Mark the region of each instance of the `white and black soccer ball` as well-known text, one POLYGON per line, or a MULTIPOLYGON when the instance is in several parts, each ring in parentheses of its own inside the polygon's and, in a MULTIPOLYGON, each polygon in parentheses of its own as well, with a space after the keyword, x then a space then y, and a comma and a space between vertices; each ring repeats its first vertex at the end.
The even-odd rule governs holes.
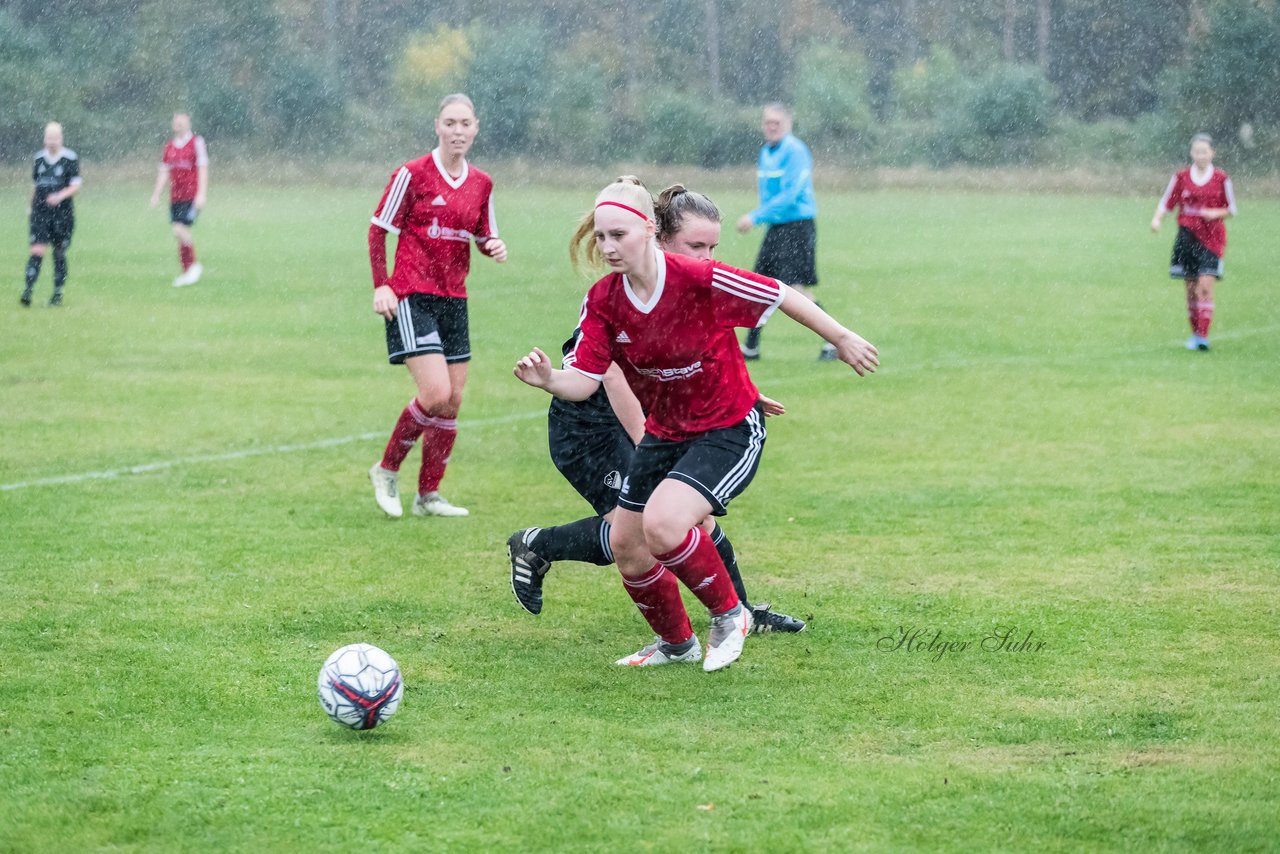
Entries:
POLYGON ((397 710, 403 694, 403 682, 398 665, 390 655, 378 647, 362 642, 338 648, 324 663, 318 677, 318 698, 323 709, 334 722, 350 728, 360 730, 371 729, 388 720, 397 710))

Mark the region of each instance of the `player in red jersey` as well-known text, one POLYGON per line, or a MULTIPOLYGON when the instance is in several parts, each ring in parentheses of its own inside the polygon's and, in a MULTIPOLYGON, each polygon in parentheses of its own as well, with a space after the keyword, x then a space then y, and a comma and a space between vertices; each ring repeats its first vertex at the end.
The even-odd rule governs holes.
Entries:
MULTIPOLYGON (((512 590, 519 604, 535 616, 542 611, 544 580, 554 561, 571 560, 606 566, 614 562, 609 547, 609 532, 623 479, 645 430, 643 406, 627 385, 620 368, 614 363, 606 373, 601 389, 585 401, 575 402, 552 398, 548 421, 549 450, 555 467, 599 514, 562 525, 519 530, 508 539, 512 590)), ((658 244, 663 250, 698 259, 711 259, 720 240, 721 213, 711 200, 678 184, 661 191, 654 205, 658 244)), ((800 632, 806 622, 773 610, 767 602, 750 603, 731 541, 710 515, 701 523, 718 550, 741 602, 750 607, 753 632, 800 632)), ((783 414, 784 406, 761 395, 765 416, 783 414)), ((565 355, 575 347, 580 330, 576 330, 564 347, 565 355)))
POLYGON ((202 275, 203 267, 196 259, 191 228, 206 202, 208 182, 208 154, 204 138, 192 133, 190 114, 179 112, 172 117, 173 137, 165 146, 150 204, 153 209, 159 204, 160 196, 166 182, 170 185, 170 218, 173 233, 177 239, 180 263, 183 271, 173 282, 173 287, 182 287, 196 283, 202 275))
POLYGON ((1179 228, 1173 250, 1169 275, 1185 280, 1188 317, 1193 334, 1186 342, 1187 349, 1209 351, 1208 334, 1213 315, 1215 282, 1223 276, 1222 258, 1226 247, 1225 218, 1236 215, 1236 205, 1231 181, 1224 171, 1213 166, 1212 138, 1206 134, 1197 134, 1192 138, 1190 152, 1192 165, 1173 176, 1157 206, 1151 224, 1152 231, 1158 232, 1164 215, 1175 207, 1180 207, 1178 218, 1179 228))
POLYGON ((613 271, 590 288, 582 308, 579 340, 559 370, 540 348, 519 359, 513 372, 520 380, 567 400, 583 400, 597 391, 610 364, 616 362, 646 410, 645 432, 623 482, 609 540, 627 591, 659 638, 619 664, 643 667, 702 658, 679 593, 678 577, 709 610, 712 622, 703 670, 718 670, 739 658, 750 623, 718 552, 698 523, 709 514, 724 515, 728 502, 742 492, 754 476, 765 437, 758 391, 750 380, 734 329, 759 326, 778 308, 837 347, 837 355, 861 375, 876 369, 876 349, 782 282, 705 259, 693 259, 660 251, 655 242, 654 208, 649 193, 637 184, 614 182, 597 195, 595 206, 577 236, 593 235, 586 257, 603 259, 613 271))
POLYGON ((393 175, 379 203, 367 236, 374 284, 373 310, 385 319, 389 362, 406 365, 418 392, 401 413, 381 460, 369 470, 378 506, 392 518, 404 515, 396 480, 401 463, 421 435, 423 455, 413 513, 422 516, 467 516, 468 511, 445 500, 438 490, 457 435, 457 419, 470 356, 465 279, 469 269, 471 242, 495 261, 504 262, 508 253, 495 224, 490 176, 468 164, 466 156, 477 135, 479 125, 472 102, 466 95, 454 94, 443 98, 434 124, 440 145, 428 154, 401 166, 393 175), (393 273, 387 274, 386 234, 398 235, 393 273))

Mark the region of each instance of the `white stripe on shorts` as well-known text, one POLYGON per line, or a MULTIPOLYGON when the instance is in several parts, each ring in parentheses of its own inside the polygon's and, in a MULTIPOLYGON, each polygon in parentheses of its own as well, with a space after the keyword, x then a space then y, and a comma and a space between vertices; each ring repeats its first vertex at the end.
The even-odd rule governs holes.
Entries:
POLYGON ((722 504, 726 503, 743 480, 749 476, 755 466, 761 452, 765 434, 759 411, 753 408, 747 418, 750 432, 747 451, 739 461, 711 491, 722 504))

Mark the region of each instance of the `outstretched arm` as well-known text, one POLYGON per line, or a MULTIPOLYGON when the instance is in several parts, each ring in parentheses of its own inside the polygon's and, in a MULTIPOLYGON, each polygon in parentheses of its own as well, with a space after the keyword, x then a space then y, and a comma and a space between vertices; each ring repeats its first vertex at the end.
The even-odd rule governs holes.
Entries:
POLYGON ((874 372, 879 363, 877 349, 860 336, 843 326, 812 301, 789 286, 784 285, 784 297, 779 307, 784 314, 811 330, 836 347, 838 358, 848 364, 861 376, 874 372))
POLYGON ((523 382, 536 388, 540 388, 559 398, 574 401, 585 400, 599 389, 601 382, 577 371, 551 368, 551 359, 537 347, 517 362, 513 372, 515 376, 523 382))

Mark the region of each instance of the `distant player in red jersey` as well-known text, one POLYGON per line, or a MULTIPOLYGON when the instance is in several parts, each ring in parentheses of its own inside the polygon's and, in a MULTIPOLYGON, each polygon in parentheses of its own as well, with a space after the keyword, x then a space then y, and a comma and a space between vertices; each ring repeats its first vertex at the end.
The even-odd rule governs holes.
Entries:
POLYGON ((203 267, 197 260, 191 230, 199 212, 205 207, 208 184, 208 155, 205 139, 193 133, 189 113, 179 112, 172 117, 173 137, 165 146, 150 204, 153 209, 159 204, 161 193, 167 181, 170 186, 170 218, 173 233, 177 241, 182 272, 173 282, 173 287, 182 287, 196 283, 202 275, 203 267))
POLYGON ((574 245, 591 234, 587 258, 603 258, 612 271, 590 289, 582 307, 579 339, 565 360, 566 369, 555 369, 545 353, 537 348, 517 362, 514 372, 519 379, 565 400, 585 400, 598 389, 610 364, 616 362, 647 413, 644 436, 624 478, 609 540, 627 591, 659 638, 618 664, 650 666, 703 658, 684 608, 676 579, 685 583, 712 615, 704 671, 720 670, 738 658, 751 623, 712 541, 698 524, 709 514, 724 515, 728 502, 742 492, 754 476, 766 435, 757 390, 751 381, 734 330, 759 326, 778 308, 834 345, 840 358, 862 374, 876 369, 876 349, 782 282, 712 261, 665 253, 655 243, 654 207, 649 193, 637 184, 615 182, 604 189, 577 233, 574 245))
POLYGON ((1232 183, 1225 172, 1213 166, 1212 138, 1206 134, 1196 134, 1191 141, 1192 165, 1173 176, 1157 206, 1151 224, 1152 231, 1158 232, 1164 215, 1179 206, 1178 229, 1172 253, 1170 276, 1185 280, 1188 317, 1193 334, 1186 342, 1187 349, 1209 351, 1208 335, 1214 308, 1214 284, 1224 273, 1222 259, 1226 246, 1225 219, 1237 213, 1232 183))
POLYGON ((494 219, 491 177, 467 163, 466 156, 479 130, 473 103, 465 94, 444 97, 434 124, 440 145, 428 154, 403 165, 393 175, 378 205, 367 236, 374 284, 373 310, 385 319, 389 362, 406 365, 418 391, 399 417, 381 460, 369 470, 378 506, 391 517, 403 516, 397 481, 400 465, 421 435, 423 451, 417 494, 411 510, 419 516, 466 516, 469 512, 440 496, 439 487, 457 435, 457 417, 471 357, 465 283, 470 263, 470 245, 473 239, 480 252, 502 263, 508 254, 494 219), (398 235, 393 273, 387 274, 386 234, 398 235))

